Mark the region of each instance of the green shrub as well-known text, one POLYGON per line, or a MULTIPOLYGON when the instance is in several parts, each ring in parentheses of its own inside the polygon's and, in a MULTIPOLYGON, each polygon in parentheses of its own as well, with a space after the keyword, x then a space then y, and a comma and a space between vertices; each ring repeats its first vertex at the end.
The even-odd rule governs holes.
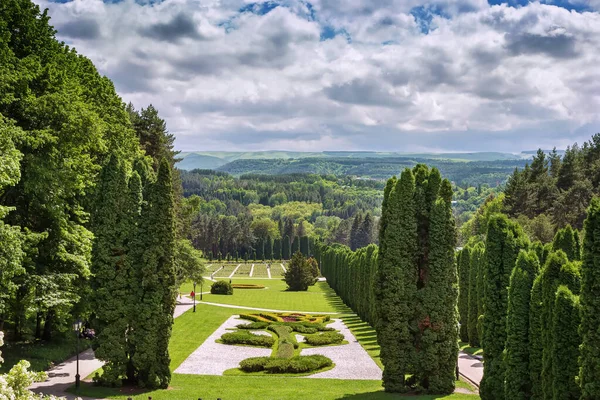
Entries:
POLYGON ((243 360, 240 364, 240 370, 247 372, 257 372, 265 370, 272 374, 285 373, 304 373, 318 370, 333 365, 332 361, 327 357, 320 355, 312 355, 310 356, 296 356, 288 359, 284 358, 256 357, 243 360))
POLYGON ((323 333, 308 335, 305 336, 305 342, 310 345, 316 346, 341 343, 344 339, 344 336, 342 334, 335 332, 323 332, 323 333))
POLYGON ((236 331, 237 332, 226 333, 221 336, 221 341, 226 344, 240 344, 256 346, 265 347, 272 347, 276 340, 271 336, 260 335, 256 335, 251 333, 246 330, 236 331))
POLYGON ((264 370, 264 367, 271 357, 254 357, 250 358, 240 361, 240 370, 247 372, 258 372, 264 370))
POLYGON ((230 283, 225 281, 216 281, 211 287, 211 294, 232 295, 233 295, 233 289, 230 283))
POLYGON ((294 347, 295 349, 294 343, 291 342, 287 340, 283 341, 281 341, 280 340, 278 349, 276 355, 279 358, 284 358, 288 359, 293 357, 294 355, 294 347))
POLYGON ((298 348, 298 344, 295 338, 292 334, 293 330, 291 327, 284 325, 271 325, 267 328, 274 332, 278 335, 280 344, 285 343, 291 343, 294 348, 298 348))
POLYGON ((236 326, 239 329, 255 330, 262 329, 266 329, 269 325, 269 323, 259 321, 257 322, 252 322, 249 324, 240 324, 236 326))

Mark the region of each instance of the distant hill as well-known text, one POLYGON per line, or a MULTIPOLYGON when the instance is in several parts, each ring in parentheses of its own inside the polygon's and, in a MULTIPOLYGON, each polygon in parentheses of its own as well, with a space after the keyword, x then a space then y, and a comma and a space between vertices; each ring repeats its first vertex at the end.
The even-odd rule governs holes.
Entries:
POLYGON ((525 158, 531 158, 531 154, 525 153, 517 154, 494 152, 448 153, 410 153, 388 152, 356 151, 335 151, 313 152, 269 151, 261 151, 257 152, 183 152, 179 155, 184 159, 177 166, 182 170, 203 169, 216 169, 228 163, 240 160, 297 160, 309 158, 314 159, 362 159, 366 158, 379 159, 385 159, 389 158, 413 160, 417 159, 428 160, 443 160, 469 162, 480 161, 521 160, 525 158))

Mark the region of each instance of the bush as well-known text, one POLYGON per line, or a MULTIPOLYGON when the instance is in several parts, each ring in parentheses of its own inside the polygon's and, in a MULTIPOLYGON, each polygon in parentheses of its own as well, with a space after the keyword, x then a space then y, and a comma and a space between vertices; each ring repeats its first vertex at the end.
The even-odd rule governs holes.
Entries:
POLYGON ((280 337, 279 344, 286 343, 291 343, 294 348, 298 348, 298 344, 295 338, 292 334, 293 330, 291 327, 283 325, 271 325, 267 328, 275 333, 280 337))
POLYGON ((265 322, 253 322, 249 324, 240 324, 236 326, 239 329, 255 330, 262 329, 266 329, 269 325, 269 323, 265 322))
POLYGON ((228 282, 224 281, 216 281, 211 287, 211 294, 232 295, 233 295, 233 289, 232 285, 228 282))
POLYGON ((321 355, 313 355, 309 356, 296 356, 288 359, 282 358, 256 357, 243 360, 240 364, 240 369, 246 372, 257 372, 265 370, 267 372, 276 374, 281 373, 304 373, 313 371, 333 365, 333 362, 328 358, 321 355))
POLYGON ((305 342, 310 345, 315 346, 319 346, 324 345, 341 343, 344 339, 344 336, 342 334, 335 332, 323 332, 323 333, 308 335, 305 336, 305 342))
POLYGON ((294 347, 295 349, 294 343, 290 342, 287 340, 280 340, 279 345, 276 356, 279 358, 284 358, 288 359, 293 357, 294 355, 294 347))
POLYGON ((264 285, 248 284, 237 284, 235 283, 231 285, 231 286, 236 289, 264 289, 265 287, 264 285))
POLYGON ((293 291, 307 291, 310 285, 314 284, 315 279, 312 273, 311 266, 303 255, 298 251, 293 256, 290 262, 287 270, 284 274, 284 278, 288 286, 288 290, 293 291))
POLYGON ((271 347, 275 344, 275 339, 271 336, 260 335, 256 335, 251 333, 246 330, 241 330, 243 331, 239 331, 228 333, 226 333, 221 336, 221 341, 226 344, 240 344, 256 346, 265 347, 271 347))

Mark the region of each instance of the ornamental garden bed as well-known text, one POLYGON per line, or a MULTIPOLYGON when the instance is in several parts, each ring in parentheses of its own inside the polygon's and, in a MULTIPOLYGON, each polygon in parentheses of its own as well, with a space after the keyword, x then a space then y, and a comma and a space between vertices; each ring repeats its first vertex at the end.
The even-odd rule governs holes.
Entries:
POLYGON ((334 367, 334 363, 327 357, 317 354, 305 356, 299 355, 303 347, 312 347, 338 345, 344 343, 344 336, 332 328, 325 326, 330 322, 330 317, 325 315, 312 315, 296 313, 257 313, 240 315, 241 319, 252 321, 248 324, 237 324, 236 331, 223 334, 220 339, 221 343, 238 345, 272 347, 272 353, 270 357, 253 357, 241 361, 239 367, 226 371, 226 375, 255 374, 262 374, 305 375, 323 371, 334 367), (263 330, 272 332, 274 337, 252 334, 249 330, 258 331, 263 330), (295 333, 304 334, 304 342, 298 343, 295 333))
POLYGON ((233 283, 232 286, 235 289, 265 289, 265 287, 264 285, 252 284, 245 284, 233 283))

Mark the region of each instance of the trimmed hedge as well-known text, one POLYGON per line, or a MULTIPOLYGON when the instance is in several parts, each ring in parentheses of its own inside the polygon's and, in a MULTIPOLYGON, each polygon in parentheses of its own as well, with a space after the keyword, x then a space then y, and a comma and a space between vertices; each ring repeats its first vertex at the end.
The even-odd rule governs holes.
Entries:
POLYGON ((229 282, 225 281, 218 281, 214 283, 213 283, 211 287, 211 294, 229 295, 233 295, 233 288, 231 284, 229 282))
POLYGON ((265 287, 264 285, 248 284, 241 284, 235 283, 231 285, 233 286, 232 287, 236 289, 264 289, 265 287))
POLYGON ((291 326, 294 326, 291 324, 302 324, 303 326, 316 328, 319 330, 323 330, 324 324, 330 321, 330 315, 312 315, 296 313, 256 313, 254 314, 240 314, 240 318, 258 322, 278 322, 285 323, 291 326))
POLYGON ((240 344, 256 346, 265 347, 269 348, 273 346, 276 340, 271 336, 260 335, 256 335, 251 333, 246 330, 242 330, 229 333, 226 333, 221 336, 221 341, 226 344, 240 344))
POLYGON ((252 322, 249 324, 240 324, 236 326, 238 329, 257 330, 262 329, 266 329, 269 325, 269 323, 263 322, 252 322))
POLYGON ((310 345, 316 346, 334 344, 340 343, 344 340, 344 336, 342 334, 335 332, 323 332, 323 333, 308 335, 305 336, 305 342, 310 345))
POLYGON ((296 356, 288 359, 282 358, 258 357, 251 358, 244 360, 240 363, 240 370, 247 372, 253 372, 266 371, 269 373, 277 374, 284 373, 304 373, 318 370, 333 365, 332 360, 322 355, 313 355, 309 356, 296 356))
POLYGON ((284 343, 288 343, 292 344, 294 348, 298 348, 298 344, 295 338, 292 334, 293 330, 291 327, 283 325, 269 325, 268 329, 276 333, 280 339, 279 340, 280 346, 284 343))

